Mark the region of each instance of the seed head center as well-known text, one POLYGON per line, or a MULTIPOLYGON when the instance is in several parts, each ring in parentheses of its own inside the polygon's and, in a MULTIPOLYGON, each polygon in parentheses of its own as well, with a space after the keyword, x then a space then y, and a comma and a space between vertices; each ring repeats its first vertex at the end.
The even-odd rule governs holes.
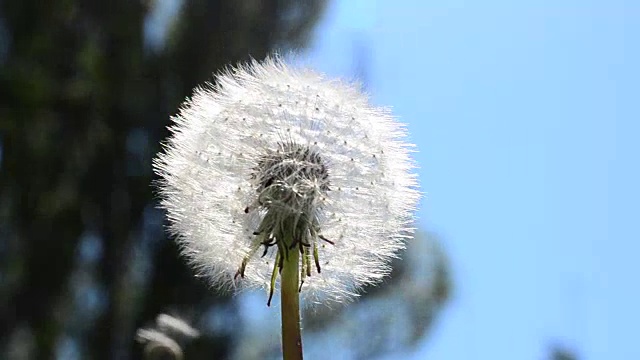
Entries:
POLYGON ((257 180, 257 190, 260 204, 266 207, 277 206, 283 206, 297 212, 304 211, 306 207, 316 202, 319 195, 326 194, 329 189, 329 176, 327 168, 320 154, 307 146, 291 142, 279 143, 277 151, 270 151, 261 157, 251 177, 257 180))

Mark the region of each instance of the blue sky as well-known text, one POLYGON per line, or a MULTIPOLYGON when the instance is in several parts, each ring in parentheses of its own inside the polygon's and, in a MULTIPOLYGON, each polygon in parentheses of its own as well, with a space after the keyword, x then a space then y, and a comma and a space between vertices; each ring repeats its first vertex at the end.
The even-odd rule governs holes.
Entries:
POLYGON ((329 8, 310 53, 315 66, 332 75, 353 76, 355 47, 367 48, 367 84, 376 104, 393 106, 395 114, 408 124, 420 152, 417 156, 422 187, 427 194, 419 213, 421 226, 440 233, 453 263, 456 286, 455 297, 430 338, 407 356, 416 359, 544 359, 551 344, 557 343, 576 351, 581 359, 640 359, 640 347, 636 345, 640 311, 640 293, 637 276, 640 272, 640 190, 640 124, 640 3, 619 1, 356 1, 335 1, 329 8))

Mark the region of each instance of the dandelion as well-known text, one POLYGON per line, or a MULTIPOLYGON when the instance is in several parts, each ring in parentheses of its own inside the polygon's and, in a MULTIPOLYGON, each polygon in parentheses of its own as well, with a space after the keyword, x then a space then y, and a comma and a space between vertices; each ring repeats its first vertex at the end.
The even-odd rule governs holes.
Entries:
POLYGON ((413 235, 413 214, 419 197, 410 144, 406 143, 406 128, 382 108, 372 107, 355 86, 327 79, 315 72, 290 68, 277 58, 271 58, 261 63, 255 62, 230 69, 218 76, 215 83, 198 88, 173 119, 172 135, 165 145, 165 151, 155 159, 154 168, 161 178, 159 188, 163 206, 167 211, 170 222, 170 230, 180 244, 184 254, 198 272, 220 288, 262 288, 269 292, 268 306, 276 289, 280 289, 284 330, 285 307, 298 307, 298 293, 305 306, 334 302, 344 303, 354 298, 363 286, 378 283, 390 272, 389 262, 413 235), (288 289, 295 289, 295 299, 288 295, 288 289))

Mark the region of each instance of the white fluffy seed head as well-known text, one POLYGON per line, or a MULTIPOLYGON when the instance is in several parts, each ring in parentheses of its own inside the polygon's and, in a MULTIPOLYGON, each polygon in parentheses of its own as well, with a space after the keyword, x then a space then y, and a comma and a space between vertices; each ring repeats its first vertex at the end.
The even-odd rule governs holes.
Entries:
POLYGON ((302 304, 309 305, 334 301, 345 302, 353 298, 362 286, 379 282, 389 271, 389 262, 413 235, 413 216, 419 197, 413 161, 410 156, 412 146, 406 142, 406 129, 384 109, 370 106, 367 98, 354 86, 337 81, 328 80, 313 71, 292 69, 275 57, 261 63, 255 62, 230 69, 217 77, 216 82, 197 89, 173 119, 172 135, 165 145, 165 149, 154 161, 155 172, 160 175, 159 188, 162 206, 167 210, 172 233, 180 243, 183 252, 200 274, 208 277, 215 286, 223 288, 269 288, 276 250, 272 246, 262 258, 262 251, 255 252, 257 238, 266 225, 265 216, 272 216, 271 227, 282 223, 283 219, 292 216, 305 222, 304 233, 309 245, 318 247, 320 271, 306 278, 301 290, 302 304), (246 256, 250 257, 242 279, 233 279, 246 256), (334 243, 318 240, 320 236, 334 243))

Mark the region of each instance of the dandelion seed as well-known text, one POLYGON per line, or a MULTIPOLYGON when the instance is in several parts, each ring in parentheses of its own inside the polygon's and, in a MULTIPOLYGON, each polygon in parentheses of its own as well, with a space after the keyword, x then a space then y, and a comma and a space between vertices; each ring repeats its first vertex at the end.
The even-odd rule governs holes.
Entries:
POLYGON ((413 215, 419 196, 410 153, 413 146, 406 143, 406 129, 384 109, 370 106, 366 97, 352 85, 330 80, 312 71, 291 69, 280 60, 274 58, 230 69, 217 77, 216 82, 197 89, 191 99, 184 103, 171 128, 172 135, 165 145, 165 150, 154 161, 154 169, 161 177, 159 190, 170 221, 170 229, 190 262, 216 286, 223 288, 264 288, 269 294, 269 303, 278 285, 279 275, 287 258, 293 254, 299 255, 299 291, 304 304, 311 305, 326 302, 346 302, 355 297, 361 287, 378 282, 389 273, 389 262, 413 235, 413 215))
POLYGON ((185 343, 200 336, 199 331, 192 327, 189 323, 182 319, 166 314, 159 314, 156 318, 156 322, 155 327, 145 328, 141 328, 136 331, 136 340, 140 343, 145 345, 144 349, 145 359, 172 358, 170 359, 180 360, 184 358, 183 347, 185 343))

